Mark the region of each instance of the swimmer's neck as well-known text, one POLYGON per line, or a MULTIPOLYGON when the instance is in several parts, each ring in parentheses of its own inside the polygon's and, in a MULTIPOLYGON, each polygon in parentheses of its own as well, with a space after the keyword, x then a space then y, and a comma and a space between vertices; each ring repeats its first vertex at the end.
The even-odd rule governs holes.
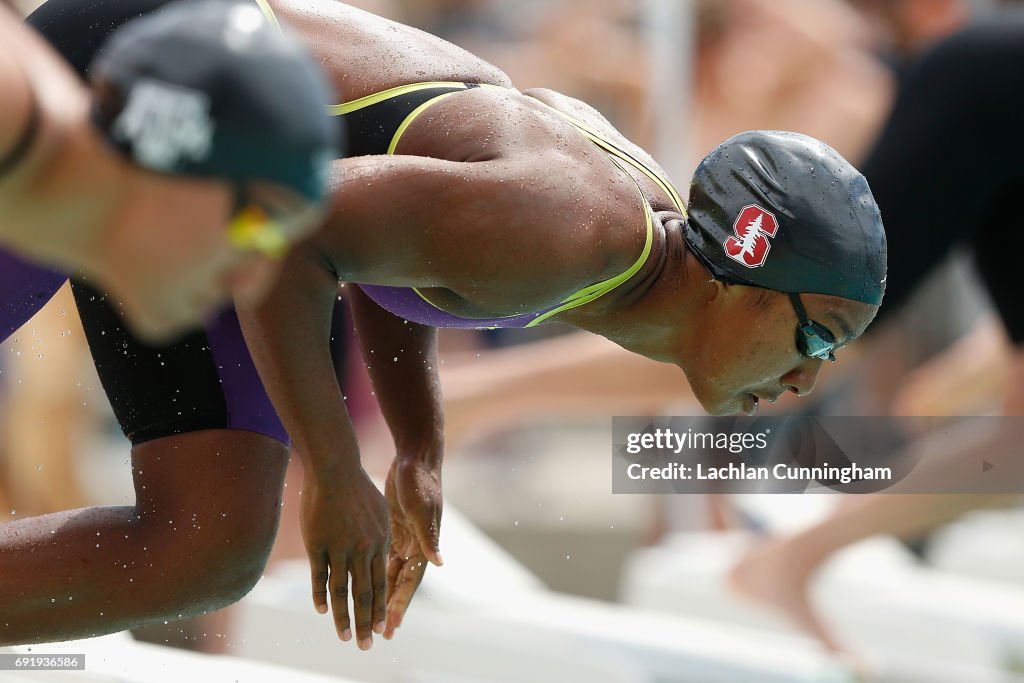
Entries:
POLYGON ((635 281, 622 286, 594 304, 567 312, 560 321, 604 337, 630 351, 657 361, 680 365, 696 337, 694 331, 699 325, 685 323, 699 319, 701 303, 700 286, 706 275, 685 246, 681 221, 668 221, 656 227, 654 241, 648 262, 652 265, 648 272, 639 274, 635 281))

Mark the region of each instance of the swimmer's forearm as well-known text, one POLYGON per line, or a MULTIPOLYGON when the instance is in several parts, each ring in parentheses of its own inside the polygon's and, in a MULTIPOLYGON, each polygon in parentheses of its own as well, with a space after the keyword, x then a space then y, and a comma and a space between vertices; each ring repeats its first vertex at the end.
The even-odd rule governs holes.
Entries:
POLYGON ((379 405, 395 441, 398 456, 418 458, 437 468, 441 464, 444 430, 440 385, 437 367, 437 329, 402 320, 371 301, 357 286, 347 286, 348 297, 358 333, 361 350, 371 378, 379 405))
POLYGON ((0 645, 46 642, 96 636, 131 628, 156 620, 195 615, 189 607, 199 605, 195 613, 209 607, 209 602, 194 599, 208 589, 200 580, 211 573, 183 555, 177 537, 189 530, 143 521, 134 507, 106 507, 67 511, 0 524, 0 645))
POLYGON ((282 276, 257 310, 239 309, 238 314, 250 353, 274 407, 293 441, 308 474, 325 474, 360 467, 355 436, 337 380, 330 349, 330 326, 337 294, 337 279, 326 268, 314 250, 299 246, 292 251, 284 265, 282 276))

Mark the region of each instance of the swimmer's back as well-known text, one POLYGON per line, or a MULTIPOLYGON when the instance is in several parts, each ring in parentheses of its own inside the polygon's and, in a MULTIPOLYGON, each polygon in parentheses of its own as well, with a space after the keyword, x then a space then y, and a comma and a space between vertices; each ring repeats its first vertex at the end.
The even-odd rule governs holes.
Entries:
POLYGON ((348 101, 407 84, 434 81, 482 83, 511 87, 511 81, 504 72, 480 58, 436 36, 332 0, 268 0, 277 16, 301 31, 331 77, 336 90, 348 101))
MULTIPOLYGON (((443 134, 431 129, 431 121, 418 120, 406 133, 398 152, 460 161, 511 155, 529 155, 538 163, 543 163, 537 154, 559 152, 557 142, 562 141, 562 152, 586 158, 593 149, 568 122, 551 116, 535 103, 540 101, 585 123, 651 167, 663 173, 653 159, 619 133, 605 118, 589 105, 550 90, 534 89, 518 94, 507 74, 480 58, 436 36, 330 0, 268 0, 277 16, 301 30, 332 78, 336 89, 347 102, 403 85, 427 82, 479 83, 501 86, 509 92, 485 89, 431 107, 435 115, 457 110, 462 114, 458 126, 449 126, 443 134)), ((634 175, 655 211, 675 209, 671 199, 638 174, 634 175)), ((633 191, 627 184, 619 189, 627 202, 633 191)), ((619 172, 608 164, 602 173, 616 177, 619 172)), ((558 167, 566 173, 564 154, 558 167)), ((607 192, 607 183, 599 183, 602 192, 607 192)))

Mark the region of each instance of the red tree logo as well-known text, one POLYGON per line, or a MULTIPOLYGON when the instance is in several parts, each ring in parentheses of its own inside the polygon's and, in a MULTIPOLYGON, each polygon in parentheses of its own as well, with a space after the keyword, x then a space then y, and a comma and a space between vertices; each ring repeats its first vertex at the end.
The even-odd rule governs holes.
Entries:
POLYGON ((764 264, 771 247, 769 237, 774 237, 778 229, 778 222, 772 213, 756 205, 747 205, 741 210, 733 225, 734 235, 727 238, 724 243, 726 254, 731 258, 749 268, 757 268, 764 264))

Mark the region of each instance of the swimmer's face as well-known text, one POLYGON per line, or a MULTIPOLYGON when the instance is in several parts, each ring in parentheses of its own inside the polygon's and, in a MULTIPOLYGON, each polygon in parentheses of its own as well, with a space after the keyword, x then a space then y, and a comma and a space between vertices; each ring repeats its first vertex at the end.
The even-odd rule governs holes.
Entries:
MULTIPOLYGON (((701 324, 701 341, 686 369, 694 394, 706 411, 712 415, 753 414, 760 400, 772 401, 788 391, 803 396, 812 392, 819 373, 829 360, 809 357, 798 351, 797 340, 798 317, 788 296, 782 293, 737 285, 717 284, 718 294, 701 324)), ((841 349, 860 335, 874 317, 878 307, 840 298, 804 293, 800 298, 809 318, 830 332, 836 339, 835 353, 841 359, 841 349)))
POLYGON ((254 182, 247 185, 244 205, 237 208, 227 228, 227 237, 236 261, 224 278, 224 286, 237 305, 248 306, 258 304, 278 276, 280 264, 290 247, 318 227, 324 216, 324 208, 308 201, 285 187, 269 183, 254 182))
MULTIPOLYGON (((165 341, 202 323, 207 316, 231 302, 246 306, 258 303, 276 279, 282 258, 293 243, 310 233, 322 220, 322 210, 283 187, 267 183, 252 182, 247 187, 245 207, 237 207, 235 193, 226 182, 176 178, 172 182, 188 190, 177 197, 178 204, 163 208, 182 220, 164 221, 162 231, 149 230, 149 243, 140 243, 125 253, 148 253, 151 257, 140 263, 122 263, 118 270, 127 273, 124 281, 113 283, 122 301, 127 318, 140 336, 152 342, 165 341), (182 197, 186 197, 187 207, 181 206, 182 197), (240 210, 247 214, 239 219, 240 210), (173 223, 173 232, 166 228, 173 223)), ((146 238, 146 231, 139 231, 138 240, 146 238)))

